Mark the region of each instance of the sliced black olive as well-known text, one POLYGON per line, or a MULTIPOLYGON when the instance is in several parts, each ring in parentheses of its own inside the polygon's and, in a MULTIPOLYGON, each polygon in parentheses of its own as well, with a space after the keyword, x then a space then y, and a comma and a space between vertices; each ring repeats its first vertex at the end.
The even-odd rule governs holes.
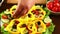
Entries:
POLYGON ((31 14, 28 14, 28 17, 31 17, 31 14))
POLYGON ((32 10, 31 13, 35 14, 32 10))
POLYGON ((39 20, 37 23, 39 26, 41 24, 39 20))
POLYGON ((26 27, 26 24, 23 24, 22 27, 26 27))
POLYGON ((33 25, 33 24, 31 24, 30 27, 31 30, 33 25))
POLYGON ((36 9, 38 11, 42 11, 40 9, 36 9))
POLYGON ((13 29, 17 29, 17 25, 13 25, 12 27, 13 29))
POLYGON ((21 23, 17 20, 13 21, 15 22, 15 24, 21 23))

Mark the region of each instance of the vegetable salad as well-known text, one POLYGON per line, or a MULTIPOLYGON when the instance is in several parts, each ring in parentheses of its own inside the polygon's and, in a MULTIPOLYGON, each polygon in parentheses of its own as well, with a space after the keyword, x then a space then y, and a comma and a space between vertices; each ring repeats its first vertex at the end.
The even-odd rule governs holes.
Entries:
POLYGON ((52 34, 52 33, 54 30, 55 25, 53 24, 52 19, 51 20, 49 16, 50 12, 46 7, 44 8, 43 8, 40 6, 39 5, 35 6, 35 5, 30 9, 26 15, 22 16, 21 17, 16 19, 12 18, 12 16, 17 6, 18 5, 15 5, 13 6, 9 9, 7 9, 3 12, 0 14, 1 24, 1 30, 2 34, 52 34))

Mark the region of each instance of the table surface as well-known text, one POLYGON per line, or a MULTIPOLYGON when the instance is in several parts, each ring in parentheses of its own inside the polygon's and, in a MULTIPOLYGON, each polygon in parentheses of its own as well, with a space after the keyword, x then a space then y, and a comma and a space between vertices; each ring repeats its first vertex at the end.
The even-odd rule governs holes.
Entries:
MULTIPOLYGON (((55 26, 55 30, 54 30, 53 34, 60 34, 60 15, 53 15, 51 14, 50 16, 55 26)), ((3 3, 3 4, 0 8, 0 13, 6 9, 12 8, 10 7, 13 5, 15 4, 9 4, 3 3)))

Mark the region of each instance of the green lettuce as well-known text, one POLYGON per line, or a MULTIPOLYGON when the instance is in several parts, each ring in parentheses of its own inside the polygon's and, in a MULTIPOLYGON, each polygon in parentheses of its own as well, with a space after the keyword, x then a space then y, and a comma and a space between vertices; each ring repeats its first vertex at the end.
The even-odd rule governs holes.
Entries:
POLYGON ((51 25, 51 26, 47 28, 45 32, 42 34, 52 34, 53 30, 54 31, 55 26, 52 22, 51 25))

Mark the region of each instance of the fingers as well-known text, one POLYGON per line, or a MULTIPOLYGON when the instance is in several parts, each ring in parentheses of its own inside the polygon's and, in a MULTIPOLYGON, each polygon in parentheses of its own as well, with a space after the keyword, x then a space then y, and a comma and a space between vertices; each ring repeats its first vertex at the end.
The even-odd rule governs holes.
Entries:
POLYGON ((13 18, 18 18, 24 15, 28 12, 28 8, 26 7, 24 7, 14 13, 13 16, 13 18))
POLYGON ((28 11, 28 9, 29 11, 31 7, 35 4, 35 0, 20 0, 22 1, 18 0, 18 6, 14 14, 13 13, 13 18, 17 18, 22 16, 26 14, 28 11))

